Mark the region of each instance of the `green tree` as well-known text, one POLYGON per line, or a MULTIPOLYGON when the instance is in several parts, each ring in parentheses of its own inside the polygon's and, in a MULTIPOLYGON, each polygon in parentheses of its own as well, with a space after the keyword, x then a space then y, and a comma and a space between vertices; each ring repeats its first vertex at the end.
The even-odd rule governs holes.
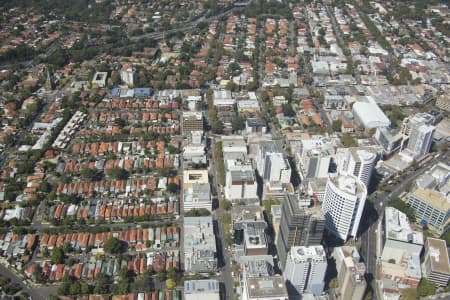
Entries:
POLYGON ((128 179, 129 175, 129 172, 126 170, 122 168, 118 167, 115 167, 107 171, 107 175, 118 180, 124 180, 128 179))
POLYGON ((176 193, 178 190, 178 185, 174 183, 169 183, 167 187, 167 191, 171 192, 172 193, 176 193))
POLYGON ((125 249, 125 245, 124 244, 120 239, 114 237, 107 240, 104 245, 104 251, 111 254, 118 254, 123 253, 125 249))
POLYGON ((357 145, 356 141, 352 138, 352 136, 347 133, 343 133, 341 139, 344 146, 345 147, 356 147, 357 145))
POLYGON ((81 294, 90 294, 90 289, 91 291, 89 284, 87 282, 83 282, 81 285, 81 294))
POLYGON ((108 293, 108 287, 110 283, 110 280, 108 276, 102 273, 99 273, 96 277, 95 282, 94 293, 97 294, 104 294, 108 293))
POLYGON ((120 127, 121 128, 125 127, 126 125, 126 121, 124 119, 120 118, 116 118, 114 121, 114 124, 120 127))
POLYGON ((405 289, 402 291, 401 298, 403 300, 418 300, 419 298, 418 290, 413 288, 409 288, 411 289, 405 289))
POLYGON ((44 181, 43 180, 39 186, 39 191, 45 193, 46 193, 50 192, 52 188, 50 184, 45 180, 44 181))
POLYGON ((118 293, 121 294, 126 294, 130 292, 130 285, 128 281, 122 280, 118 282, 118 293))
POLYGON ((68 295, 70 294, 70 290, 71 284, 72 283, 68 282, 63 281, 61 285, 58 287, 57 291, 58 295, 68 295))
POLYGON ((168 278, 170 279, 167 279, 165 283, 166 283, 166 288, 168 289, 172 289, 176 286, 176 282, 172 279, 168 278))
POLYGON ((63 253, 67 253, 72 251, 72 247, 70 243, 68 242, 66 242, 66 244, 65 242, 61 248, 63 252, 63 253))
POLYGON ((340 120, 334 120, 332 124, 333 131, 335 132, 339 132, 341 131, 342 121, 340 120))
POLYGON ((155 276, 156 279, 162 281, 166 280, 166 273, 164 269, 158 272, 157 273, 155 276))
POLYGON ((223 199, 221 202, 221 207, 225 210, 229 210, 231 209, 232 205, 231 201, 227 200, 228 199, 223 199))
POLYGON ((294 117, 296 114, 291 104, 289 103, 285 104, 283 104, 282 107, 283 112, 284 116, 290 117, 294 117))
POLYGON ((58 247, 54 247, 52 251, 51 258, 51 262, 54 264, 62 264, 64 261, 64 253, 62 249, 58 247))
POLYGON ((192 209, 185 213, 185 216, 191 217, 202 216, 207 216, 211 215, 210 211, 204 208, 199 208, 201 209, 192 209))
POLYGON ((81 287, 80 283, 76 281, 77 282, 72 283, 70 287, 69 292, 72 295, 76 295, 80 294, 81 290, 81 287))
POLYGON ((129 282, 131 280, 132 276, 131 272, 128 269, 128 268, 123 267, 125 268, 122 268, 119 272, 119 276, 120 280, 126 281, 129 282))
POLYGON ((338 281, 336 277, 335 277, 331 279, 329 283, 329 287, 332 288, 337 288, 339 286, 338 281))
POLYGON ((422 279, 419 284, 418 288, 418 292, 420 297, 424 297, 428 296, 433 295, 436 293, 436 287, 434 283, 429 281, 425 278, 422 278, 422 279))
POLYGON ((69 56, 68 56, 66 51, 62 49, 59 49, 54 52, 48 57, 48 63, 53 65, 56 67, 60 68, 64 66, 69 60, 69 56))
POLYGON ((232 130, 235 131, 243 130, 245 127, 245 121, 246 119, 244 117, 237 115, 232 118, 232 130))

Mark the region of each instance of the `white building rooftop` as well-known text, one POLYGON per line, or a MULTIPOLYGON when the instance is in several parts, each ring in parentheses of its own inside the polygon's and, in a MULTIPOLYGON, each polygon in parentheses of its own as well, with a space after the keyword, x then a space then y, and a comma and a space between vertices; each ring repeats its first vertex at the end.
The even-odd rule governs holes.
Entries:
POLYGON ((402 212, 392 207, 387 207, 385 211, 385 224, 387 239, 397 240, 399 241, 423 245, 424 241, 422 232, 413 231, 406 215, 402 212))

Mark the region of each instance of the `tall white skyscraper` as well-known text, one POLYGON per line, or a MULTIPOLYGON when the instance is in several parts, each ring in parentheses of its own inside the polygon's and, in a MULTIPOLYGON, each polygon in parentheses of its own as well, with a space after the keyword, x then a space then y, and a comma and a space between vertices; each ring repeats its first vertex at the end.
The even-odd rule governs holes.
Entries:
POLYGON ((307 292, 312 293, 317 296, 322 294, 324 287, 324 280, 327 268, 327 261, 325 252, 323 246, 319 245, 315 246, 305 247, 301 246, 297 247, 292 247, 288 254, 284 275, 289 287, 295 289, 295 291, 290 290, 290 294, 295 293, 302 294, 307 292))
POLYGON ((337 173, 345 175, 354 175, 363 182, 366 187, 369 186, 372 173, 374 168, 377 161, 378 156, 377 149, 373 148, 339 148, 336 153, 335 160, 337 167, 337 173))
POLYGON ((436 118, 432 115, 427 113, 418 113, 414 115, 404 119, 401 128, 401 132, 404 136, 401 148, 404 149, 401 153, 403 157, 409 161, 419 158, 424 155, 428 153, 430 149, 435 128, 433 125, 436 122, 436 118), (406 149, 404 147, 405 141, 408 141, 406 149))
POLYGON ((357 233, 361 217, 364 207, 367 195, 367 189, 364 183, 355 176, 353 175, 330 175, 326 187, 325 195, 322 206, 322 210, 325 216, 325 226, 328 231, 344 241, 350 236, 355 237, 357 233))
POLYGON ((430 149, 435 128, 434 126, 425 124, 421 124, 412 128, 407 148, 409 150, 413 153, 414 158, 418 158, 428 153, 430 149))

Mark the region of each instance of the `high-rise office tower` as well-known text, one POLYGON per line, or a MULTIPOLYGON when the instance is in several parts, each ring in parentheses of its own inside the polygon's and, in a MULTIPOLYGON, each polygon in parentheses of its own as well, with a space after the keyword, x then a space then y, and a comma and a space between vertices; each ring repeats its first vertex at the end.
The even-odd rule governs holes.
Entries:
POLYGON ((289 294, 294 296, 296 295, 300 295, 306 292, 313 293, 316 297, 322 294, 324 287, 324 280, 327 268, 327 261, 325 252, 323 246, 319 245, 315 246, 305 247, 292 247, 288 254, 284 275, 287 282, 288 290, 289 294))
POLYGON ((337 166, 337 173, 345 175, 353 175, 360 179, 366 186, 369 186, 370 181, 373 170, 377 161, 378 155, 376 148, 342 148, 338 149, 335 157, 335 161, 337 166))
POLYGON ((357 300, 362 300, 365 294, 367 284, 364 276, 366 271, 365 263, 361 262, 360 256, 356 248, 351 246, 335 247, 332 254, 333 258, 334 257, 338 274, 337 278, 339 286, 337 290, 338 292, 337 300, 344 300, 348 299, 357 300))
POLYGON ((367 194, 367 190, 365 184, 355 176, 351 175, 330 175, 327 184, 324 198, 322 206, 322 210, 326 218, 325 226, 328 231, 337 237, 345 241, 350 236, 355 237, 357 233, 367 194))
POLYGON ((277 247, 279 259, 282 268, 284 268, 288 251, 294 246, 302 246, 317 245, 321 242, 325 224, 325 219, 320 207, 302 207, 301 200, 298 195, 286 195, 282 207, 282 211, 278 236, 277 241, 277 247))
POLYGON ((418 158, 428 153, 430 149, 432 142, 432 138, 435 130, 434 126, 422 124, 412 128, 407 148, 409 150, 413 153, 414 158, 418 158))

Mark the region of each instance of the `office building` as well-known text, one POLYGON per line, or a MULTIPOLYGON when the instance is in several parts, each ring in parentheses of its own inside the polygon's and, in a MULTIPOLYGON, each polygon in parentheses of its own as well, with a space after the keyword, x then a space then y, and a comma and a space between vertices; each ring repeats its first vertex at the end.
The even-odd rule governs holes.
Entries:
POLYGON ((328 177, 324 178, 312 178, 307 181, 307 194, 315 201, 322 203, 325 195, 326 187, 328 181, 328 177))
POLYGON ((422 276, 420 264, 420 256, 423 246, 423 234, 417 231, 413 231, 406 215, 395 208, 387 207, 385 210, 383 245, 382 254, 380 264, 380 278, 385 291, 390 291, 399 294, 404 289, 413 288, 417 288, 422 276))
POLYGON ((227 199, 232 201, 244 199, 258 199, 257 190, 257 183, 252 164, 250 160, 244 160, 239 159, 235 160, 226 160, 225 163, 226 175, 224 192, 227 199))
POLYGON ((264 219, 262 206, 257 205, 253 206, 243 205, 233 205, 231 214, 232 220, 232 227, 234 231, 234 248, 235 256, 238 261, 240 257, 246 255, 260 255, 267 254, 268 250, 268 244, 266 232, 268 226, 264 219))
POLYGON ((400 131, 405 137, 409 137, 412 133, 415 127, 417 127, 421 125, 434 125, 434 124, 436 120, 434 116, 430 114, 426 113, 418 113, 416 114, 408 117, 404 119, 401 126, 400 131))
POLYGON ((197 111, 202 109, 203 99, 201 95, 189 95, 183 100, 188 103, 187 106, 190 111, 197 111))
POLYGON ((288 295, 283 277, 279 276, 269 276, 267 277, 244 277, 242 284, 242 291, 241 300, 288 300, 288 295))
POLYGON ((356 237, 358 230, 361 217, 364 207, 367 194, 367 189, 363 182, 353 175, 329 175, 324 198, 322 205, 322 210, 326 219, 325 226, 328 231, 337 237, 345 241, 349 236, 356 237))
POLYGON ((274 276, 274 266, 273 257, 270 255, 258 255, 254 256, 242 256, 238 259, 241 266, 242 272, 240 279, 241 299, 251 300, 249 299, 260 300, 260 299, 267 300, 288 300, 288 295, 283 277, 279 276, 274 276))
POLYGON ((325 219, 320 207, 310 207, 312 208, 303 207, 299 204, 300 198, 293 195, 285 195, 285 199, 282 205, 282 211, 278 236, 276 242, 279 259, 282 269, 284 269, 286 262, 287 254, 292 246, 304 246, 317 245, 321 242, 325 225, 325 219))
POLYGON ((439 192, 444 195, 450 193, 450 165, 440 162, 432 166, 429 171, 425 172, 426 173, 420 175, 415 181, 414 188, 423 189, 431 189, 439 192))
POLYGON ((447 286, 450 279, 450 269, 448 249, 445 240, 431 238, 427 238, 425 245, 424 263, 425 271, 425 275, 427 279, 436 284, 436 286, 445 287, 447 286))
POLYGON ((338 283, 337 294, 337 300, 344 300, 351 299, 354 300, 362 300, 364 296, 367 286, 365 278, 366 266, 361 260, 358 250, 352 246, 343 246, 334 248, 332 255, 335 260, 336 266, 338 283))
POLYGON ((204 128, 204 125, 203 116, 202 112, 183 112, 181 121, 182 123, 182 131, 184 135, 186 135, 193 131, 198 131, 203 132, 204 128))
POLYGON ((224 161, 231 160, 237 160, 239 159, 244 161, 248 160, 247 153, 248 155, 247 144, 243 136, 222 136, 221 140, 222 142, 222 148, 224 161))
POLYGON ((448 223, 450 216, 450 203, 448 200, 447 196, 435 190, 429 189, 420 189, 420 188, 408 194, 407 201, 414 210, 416 218, 422 223, 430 225, 437 229, 439 232, 443 232, 445 228, 448 223))
POLYGON ((274 263, 272 255, 255 255, 253 256, 242 256, 238 259, 242 269, 242 278, 253 277, 268 277, 274 275, 274 263))
POLYGON ((252 118, 248 118, 246 121, 245 125, 246 127, 245 132, 248 134, 265 134, 267 131, 267 123, 265 120, 261 119, 252 118))
POLYGON ((448 93, 443 93, 443 94, 438 96, 436 102, 436 107, 437 107, 448 112, 450 112, 450 97, 448 93))
POLYGON ((214 90, 213 95, 213 104, 219 112, 220 111, 227 111, 234 110, 234 109, 236 105, 236 101, 232 96, 232 95, 231 91, 227 90, 214 90))
POLYGON ((304 179, 317 178, 326 178, 328 175, 331 161, 334 156, 333 152, 329 150, 318 150, 315 149, 307 151, 301 158, 301 160, 298 165, 301 177, 304 179))
POLYGON ((185 163, 185 167, 191 165, 206 165, 207 161, 207 159, 205 151, 205 147, 202 145, 185 145, 183 149, 183 162, 185 163))
POLYGON ((92 82, 93 85, 97 85, 99 87, 105 87, 106 85, 106 81, 108 74, 107 72, 96 72, 93 77, 92 82))
POLYGON ((401 132, 404 137, 403 142, 403 146, 407 141, 407 147, 402 152, 402 156, 407 160, 412 160, 417 159, 424 155, 428 153, 431 146, 432 140, 433 135, 435 130, 434 123, 436 122, 436 118, 430 114, 426 113, 419 113, 404 119, 401 128, 401 132))
POLYGON ((319 245, 315 246, 303 247, 292 247, 287 256, 286 266, 284 271, 284 275, 287 282, 288 290, 289 294, 294 296, 303 294, 305 292, 313 293, 316 297, 322 294, 324 287, 324 280, 327 268, 327 261, 325 252, 323 246, 319 245))
POLYGON ((335 162, 337 166, 337 173, 345 175, 353 175, 363 182, 366 187, 368 187, 371 179, 372 173, 378 158, 378 149, 367 147, 362 148, 339 148, 336 152, 335 158, 335 162))
POLYGON ((405 253, 405 252, 415 256, 419 257, 422 250, 424 241, 422 232, 412 230, 412 228, 406 215, 406 214, 392 207, 386 207, 385 211, 384 224, 383 248, 382 253, 381 260, 388 262, 389 261, 393 261, 397 262, 401 261, 405 253))
POLYGON ((383 261, 379 262, 379 275, 381 283, 385 290, 387 289, 392 291, 395 294, 401 294, 403 289, 416 289, 421 281, 422 277, 420 262, 420 258, 416 256, 406 253, 399 262, 394 263, 383 261))
POLYGON ((286 184, 290 182, 291 174, 291 169, 289 163, 286 158, 284 158, 283 154, 279 153, 273 153, 268 155, 265 160, 265 164, 263 176, 264 179, 268 180, 269 183, 275 183, 286 184))
POLYGON ((261 222, 247 222, 243 228, 243 245, 244 255, 263 255, 268 254, 268 243, 265 231, 267 227, 266 223, 262 224, 261 222))
POLYGON ((251 222, 261 222, 265 224, 265 221, 263 211, 263 207, 258 204, 256 205, 233 205, 231 209, 232 220, 232 224, 234 229, 240 229, 240 224, 251 222))
POLYGON ((412 129, 411 134, 409 138, 408 144, 406 149, 410 151, 413 155, 414 160, 415 159, 419 158, 428 153, 431 147, 432 142, 432 138, 436 127, 430 125, 422 124, 423 125, 416 126, 412 129))
POLYGON ((390 129, 386 127, 380 127, 378 128, 377 128, 374 136, 379 145, 383 148, 384 154, 389 155, 396 151, 400 149, 402 143, 403 137, 399 130, 391 129, 390 129))
POLYGON ((206 279, 204 280, 186 280, 184 283, 184 300, 220 300, 220 285, 219 281, 210 279, 206 279))
POLYGON ((291 171, 289 163, 284 156, 284 151, 281 143, 276 141, 261 141, 259 147, 256 162, 258 171, 261 177, 266 181, 270 183, 279 183, 281 184, 290 182, 291 171))
POLYGON ((185 272, 190 274, 195 273, 208 273, 217 271, 217 262, 218 264, 217 256, 216 239, 213 228, 213 221, 211 216, 207 216, 203 217, 184 217, 184 268, 185 272))
POLYGON ((188 211, 192 209, 200 209, 204 208, 210 211, 212 210, 212 201, 210 188, 208 174, 208 170, 185 170, 183 173, 182 198, 183 200, 183 210, 188 211))
POLYGON ((208 183, 203 183, 201 184, 192 184, 192 186, 184 190, 183 195, 183 207, 185 212, 189 211, 193 209, 205 209, 212 212, 212 202, 210 184, 208 183))

